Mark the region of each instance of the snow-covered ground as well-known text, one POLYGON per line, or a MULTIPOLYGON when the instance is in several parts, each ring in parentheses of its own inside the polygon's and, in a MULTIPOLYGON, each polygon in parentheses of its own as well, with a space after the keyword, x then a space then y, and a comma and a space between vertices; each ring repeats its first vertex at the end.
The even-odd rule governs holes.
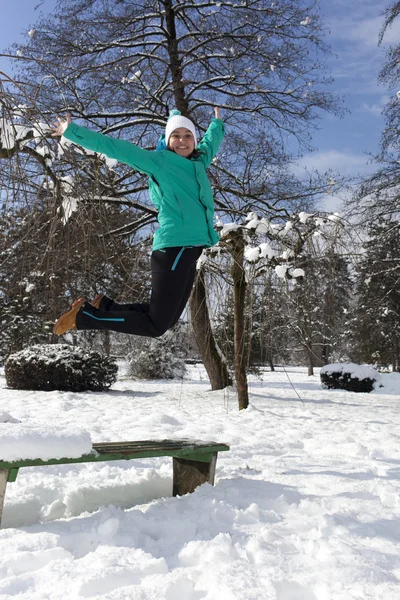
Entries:
POLYGON ((219 454, 215 487, 206 484, 189 496, 171 498, 172 459, 155 458, 131 461, 22 469, 16 482, 8 484, 0 541, 0 599, 41 600, 51 599, 162 600, 399 600, 400 588, 400 374, 383 375, 385 387, 367 395, 321 389, 318 375, 308 378, 304 369, 288 368, 251 381, 251 408, 239 413, 233 390, 212 392, 202 369, 192 366, 189 379, 182 381, 134 381, 123 378, 107 393, 27 392, 6 390, 4 378, 0 378, 0 409, 26 424, 77 427, 89 431, 93 441, 107 441, 176 438, 212 439, 230 444, 232 450, 219 454))

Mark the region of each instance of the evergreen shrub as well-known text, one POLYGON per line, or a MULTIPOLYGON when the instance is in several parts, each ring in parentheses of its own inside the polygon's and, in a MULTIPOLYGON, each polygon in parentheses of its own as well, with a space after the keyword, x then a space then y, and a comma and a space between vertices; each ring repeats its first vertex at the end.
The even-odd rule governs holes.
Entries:
POLYGON ((332 363, 321 368, 320 373, 321 382, 323 386, 329 389, 341 389, 349 391, 365 393, 371 392, 374 388, 375 384, 379 384, 380 377, 379 373, 370 367, 359 365, 352 363, 332 363))
POLYGON ((146 346, 132 353, 128 356, 130 376, 139 379, 167 379, 182 378, 187 371, 186 365, 182 359, 177 356, 177 350, 169 338, 161 339, 157 338, 151 340, 146 346))
POLYGON ((9 388, 29 390, 42 390, 46 391, 57 390, 77 392, 86 391, 103 391, 108 389, 116 380, 118 368, 115 361, 96 352, 86 351, 81 348, 74 348, 68 345, 48 344, 30 346, 21 351, 9 356, 5 364, 5 371, 6 381, 9 388))

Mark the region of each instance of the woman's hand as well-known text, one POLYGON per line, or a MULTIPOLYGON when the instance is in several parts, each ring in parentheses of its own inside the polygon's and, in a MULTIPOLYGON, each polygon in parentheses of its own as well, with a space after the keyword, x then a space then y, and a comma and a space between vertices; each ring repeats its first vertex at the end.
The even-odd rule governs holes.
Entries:
POLYGON ((215 118, 221 119, 220 114, 220 108, 218 107, 214 107, 215 118))
POLYGON ((63 118, 57 117, 57 121, 53 123, 52 122, 51 134, 53 137, 57 137, 62 136, 69 125, 72 121, 72 120, 69 114, 67 113, 64 120, 63 118))

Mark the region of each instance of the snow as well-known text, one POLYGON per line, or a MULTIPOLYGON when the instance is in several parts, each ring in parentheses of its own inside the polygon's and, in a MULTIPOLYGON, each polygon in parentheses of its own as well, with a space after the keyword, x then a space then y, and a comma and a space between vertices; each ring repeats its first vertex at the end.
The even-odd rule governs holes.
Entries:
POLYGON ((15 144, 15 140, 14 131, 12 124, 8 122, 4 117, 0 121, 0 146, 3 148, 8 150, 13 148, 15 144))
POLYGON ((277 265, 275 268, 275 272, 277 276, 281 278, 285 278, 287 270, 288 270, 288 266, 282 265, 277 265))
POLYGON ((290 249, 287 249, 282 252, 281 257, 284 260, 289 260, 289 259, 294 257, 295 255, 294 251, 290 249))
POLYGON ((153 458, 119 462, 75 464, 21 469, 16 482, 8 484, 0 540, 0 599, 53 600, 61 595, 72 600, 269 600, 398 600, 400 565, 399 556, 400 374, 381 374, 383 386, 367 395, 322 388, 318 374, 308 378, 304 368, 285 367, 250 380, 250 408, 239 413, 234 389, 212 392, 203 369, 192 365, 187 380, 134 382, 122 376, 109 393, 27 392, 6 389, 0 376, 1 407, 25 426, 33 422, 36 428, 54 423, 66 430, 78 426, 90 432, 93 441, 107 441, 174 438, 212 439, 230 444, 231 451, 219 453, 215 486, 203 485, 189 496, 171 498, 172 467, 170 458, 153 458))
POLYGON ((0 424, 3 423, 19 423, 18 419, 13 418, 11 415, 2 411, 0 411, 0 424))
MULTIPOLYGON (((17 140, 21 140, 27 137, 31 131, 31 128, 29 127, 17 124, 14 124, 13 127, 16 133, 16 138, 17 140)), ((14 110, 14 114, 15 116, 15 112, 14 110)))
POLYGON ((248 213, 244 220, 245 220, 246 223, 248 223, 254 220, 257 222, 258 222, 259 218, 257 213, 253 211, 253 212, 248 213))
POLYGON ((304 212, 300 212, 298 216, 301 223, 305 224, 309 218, 313 216, 313 214, 308 213, 304 212))
POLYGON ((250 220, 246 225, 246 228, 249 229, 255 229, 258 227, 259 223, 259 222, 258 218, 250 220))
POLYGON ((290 275, 294 278, 300 277, 304 277, 305 276, 305 272, 303 269, 299 268, 294 268, 296 269, 290 269, 289 271, 290 275))
POLYGON ((84 454, 89 454, 92 450, 91 438, 88 432, 76 427, 57 426, 50 423, 40 425, 30 422, 26 423, 4 422, 0 420, 0 460, 7 461, 14 461, 26 459, 40 459, 44 460, 80 457, 84 454))
POLYGON ((225 223, 227 224, 223 224, 223 226, 220 232, 220 233, 221 239, 232 231, 235 231, 241 228, 241 225, 233 223, 225 223))
POLYGON ((279 232, 279 235, 283 237, 285 235, 289 232, 290 232, 293 227, 293 222, 289 221, 287 221, 284 228, 279 232))
POLYGON ((258 223, 257 227, 256 228, 256 233, 260 234, 269 232, 271 228, 271 226, 268 220, 264 218, 262 218, 258 223))
POLYGON ((378 372, 374 369, 365 365, 360 365, 353 363, 331 363, 321 368, 321 373, 328 373, 341 372, 342 374, 346 373, 351 375, 351 378, 356 378, 360 380, 367 379, 377 380, 380 385, 380 377, 378 372))
POLYGON ((260 249, 260 253, 261 257, 270 259, 276 256, 277 253, 273 250, 269 243, 265 242, 267 243, 261 243, 259 247, 260 249))
POLYGON ((256 247, 246 246, 245 250, 244 251, 244 258, 250 262, 253 262, 257 261, 260 255, 260 247, 256 247))
POLYGON ((51 130, 51 126, 44 122, 38 121, 33 121, 32 123, 32 127, 34 134, 34 138, 39 139, 40 139, 46 136, 51 130))
POLYGON ((113 168, 114 170, 118 163, 118 160, 109 158, 104 154, 99 154, 99 158, 104 161, 108 169, 112 170, 113 168))
POLYGON ((62 200, 62 206, 63 212, 62 223, 65 225, 69 220, 73 213, 77 211, 78 209, 78 201, 76 198, 70 197, 64 197, 62 200))
POLYGON ((67 193, 70 192, 73 187, 74 187, 74 179, 72 176, 68 175, 69 176, 60 177, 61 184, 62 188, 66 194, 67 193))

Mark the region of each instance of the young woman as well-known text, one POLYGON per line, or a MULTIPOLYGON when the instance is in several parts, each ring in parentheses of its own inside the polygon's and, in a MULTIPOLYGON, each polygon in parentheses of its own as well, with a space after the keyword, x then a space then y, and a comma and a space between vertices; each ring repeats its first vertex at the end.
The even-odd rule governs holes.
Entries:
POLYGON ((213 227, 214 205, 212 190, 206 171, 218 150, 224 135, 224 125, 216 106, 215 117, 198 145, 194 123, 174 110, 167 122, 164 138, 158 144, 157 151, 145 150, 127 141, 112 138, 76 125, 67 114, 65 121, 59 117, 52 131, 53 136, 63 136, 72 142, 89 150, 101 153, 126 164, 148 176, 150 198, 157 208, 159 227, 154 236, 151 260, 151 296, 148 304, 119 304, 104 295, 99 295, 92 304, 83 299, 74 302, 71 309, 56 321, 53 331, 58 336, 73 328, 80 330, 95 329, 109 330, 142 336, 159 337, 176 324, 188 301, 195 277, 196 263, 204 248, 214 245, 219 239, 213 227))

